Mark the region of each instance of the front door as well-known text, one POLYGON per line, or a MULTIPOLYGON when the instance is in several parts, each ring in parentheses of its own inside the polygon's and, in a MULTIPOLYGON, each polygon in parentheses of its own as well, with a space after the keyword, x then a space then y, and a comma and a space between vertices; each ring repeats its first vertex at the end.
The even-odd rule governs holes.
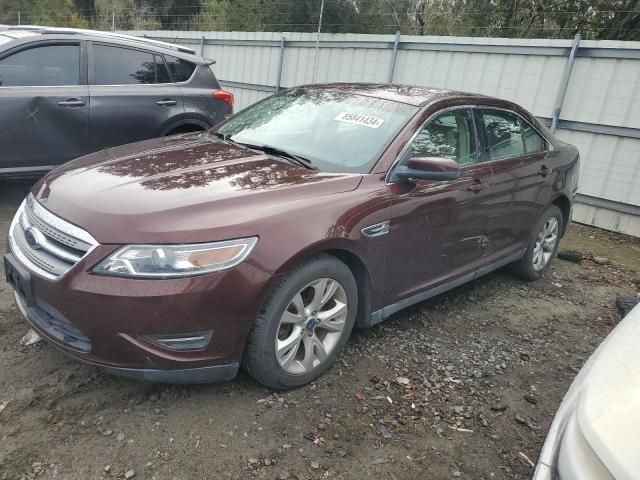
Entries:
POLYGON ((169 124, 177 119, 184 111, 182 96, 178 88, 171 80, 162 55, 140 49, 109 45, 93 42, 89 50, 90 67, 91 125, 90 137, 91 149, 94 151, 156 137, 161 135, 169 124))
POLYGON ((507 110, 486 108, 478 110, 476 116, 483 139, 484 150, 481 160, 490 164, 493 172, 493 185, 488 200, 491 207, 488 211, 487 238, 482 250, 482 264, 489 264, 518 254, 524 250, 551 194, 553 174, 549 144, 531 125, 515 113, 507 110))
POLYGON ((385 304, 390 305, 407 298, 475 271, 480 250, 486 230, 486 196, 491 187, 491 166, 478 162, 478 144, 470 109, 462 108, 447 111, 430 120, 416 136, 404 158, 431 156, 455 158, 460 166, 460 177, 452 181, 432 181, 420 180, 389 185, 392 200, 390 226, 390 243, 385 304))
POLYGON ((33 45, 16 51, 11 51, 0 59, 0 159, 0 174, 23 174, 44 172, 57 165, 88 153, 89 97, 86 82, 86 67, 82 59, 80 42, 59 42, 33 45))

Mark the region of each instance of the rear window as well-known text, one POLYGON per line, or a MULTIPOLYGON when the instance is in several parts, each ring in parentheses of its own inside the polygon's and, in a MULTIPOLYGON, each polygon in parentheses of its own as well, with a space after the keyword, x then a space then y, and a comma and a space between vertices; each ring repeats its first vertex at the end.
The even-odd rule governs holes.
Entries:
POLYGON ((94 45, 95 84, 100 85, 154 84, 159 83, 169 83, 169 77, 161 56, 145 51, 102 45, 94 45))
POLYGON ((173 78, 174 82, 184 82, 190 79, 196 67, 196 65, 190 62, 171 56, 165 55, 165 58, 170 71, 173 78))

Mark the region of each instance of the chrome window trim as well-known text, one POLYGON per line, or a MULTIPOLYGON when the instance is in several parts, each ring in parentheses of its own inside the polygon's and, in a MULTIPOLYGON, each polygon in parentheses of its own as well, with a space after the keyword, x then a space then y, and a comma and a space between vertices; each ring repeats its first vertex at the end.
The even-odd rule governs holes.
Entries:
MULTIPOLYGON (((468 110, 473 115, 473 106, 469 105, 457 106, 447 107, 437 111, 430 115, 420 126, 407 142, 401 151, 397 156, 390 168, 389 168, 385 177, 385 185, 392 185, 403 182, 390 182, 389 179, 390 175, 397 166, 419 134, 426 125, 436 117, 444 113, 457 110, 468 110)), ((472 128, 475 136, 476 149, 479 153, 479 137, 473 117, 471 119, 472 128)), ((460 166, 461 169, 475 166, 481 163, 479 157, 477 162, 471 165, 460 166)))
POLYGON ((29 194, 21 204, 11 222, 9 229, 8 238, 9 250, 20 262, 24 266, 32 273, 40 277, 53 282, 57 282, 66 276, 77 264, 94 250, 99 244, 89 233, 59 217, 50 212, 43 207, 34 199, 32 194, 29 194), (71 266, 66 272, 59 276, 53 275, 32 262, 21 250, 18 246, 14 234, 14 230, 19 223, 27 205, 33 205, 33 211, 43 220, 67 235, 74 236, 91 245, 91 246, 74 265, 71 266))

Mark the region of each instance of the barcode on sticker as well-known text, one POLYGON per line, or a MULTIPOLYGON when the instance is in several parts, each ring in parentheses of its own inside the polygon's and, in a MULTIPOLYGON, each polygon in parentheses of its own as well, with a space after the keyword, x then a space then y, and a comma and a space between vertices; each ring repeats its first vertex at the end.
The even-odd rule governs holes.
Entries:
POLYGON ((378 118, 370 116, 357 114, 354 113, 342 112, 335 119, 336 121, 340 121, 354 124, 364 126, 371 128, 378 128, 385 120, 378 118))

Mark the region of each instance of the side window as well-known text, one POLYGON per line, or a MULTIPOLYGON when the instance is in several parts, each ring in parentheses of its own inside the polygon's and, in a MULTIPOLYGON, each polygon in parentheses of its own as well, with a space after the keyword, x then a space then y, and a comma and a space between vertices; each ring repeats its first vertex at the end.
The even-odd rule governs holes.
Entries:
POLYGON ((80 45, 52 45, 36 47, 21 51, 0 60, 0 75, 2 79, 0 86, 59 86, 78 85, 80 78, 80 45))
POLYGON ((523 129, 523 134, 526 154, 533 153, 543 152, 548 150, 547 142, 532 126, 522 120, 521 122, 523 129))
POLYGON ((196 67, 193 63, 171 56, 165 55, 166 61, 174 81, 177 82, 184 82, 190 79, 196 67))
POLYGON ((94 44, 93 51, 95 70, 95 85, 119 85, 169 83, 167 71, 161 56, 148 52, 126 48, 94 44))
POLYGON ((444 113, 429 122, 419 133, 412 144, 410 149, 413 157, 423 157, 427 156, 446 157, 454 159, 462 166, 469 165, 477 162, 476 143, 469 110, 455 110, 444 113))
POLYGON ((171 83, 171 82, 167 68, 163 60, 162 56, 158 55, 154 55, 156 66, 156 72, 157 76, 156 79, 156 83, 171 83))
POLYGON ((491 160, 497 160, 505 158, 524 155, 525 153, 525 147, 523 133, 519 117, 516 114, 500 110, 482 110, 481 113, 486 133, 488 154, 491 160))

